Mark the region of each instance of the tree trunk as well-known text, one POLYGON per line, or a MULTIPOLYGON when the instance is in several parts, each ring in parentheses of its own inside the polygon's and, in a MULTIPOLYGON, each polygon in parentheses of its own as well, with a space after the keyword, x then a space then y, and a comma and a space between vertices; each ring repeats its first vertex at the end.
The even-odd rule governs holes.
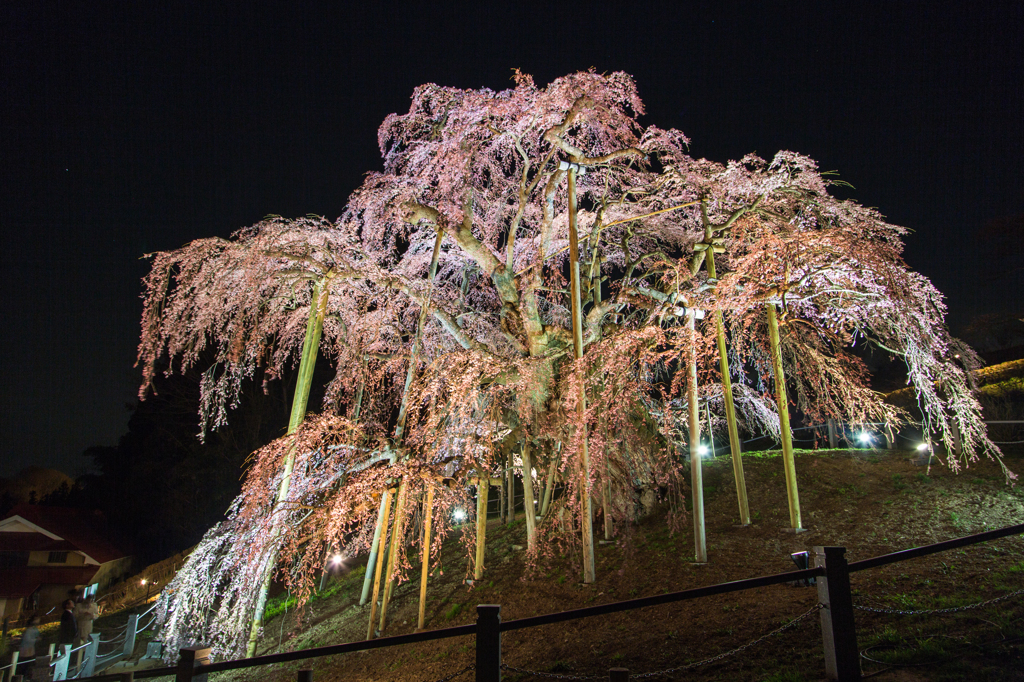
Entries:
POLYGON ((775 303, 767 302, 767 314, 775 379, 777 404, 779 413, 781 436, 790 520, 792 530, 802 530, 800 508, 788 410, 788 401, 781 355, 780 338, 775 303))

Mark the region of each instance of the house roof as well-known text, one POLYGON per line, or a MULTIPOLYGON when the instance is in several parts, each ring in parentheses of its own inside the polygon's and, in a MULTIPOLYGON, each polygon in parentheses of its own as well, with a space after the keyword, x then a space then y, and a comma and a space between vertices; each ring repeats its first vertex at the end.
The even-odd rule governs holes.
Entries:
POLYGON ((93 577, 99 570, 97 566, 80 566, 78 567, 24 567, 0 569, 0 597, 7 598, 24 598, 29 596, 43 585, 65 585, 69 587, 85 586, 91 583, 93 577))
POLYGON ((0 551, 26 552, 35 551, 74 551, 78 548, 69 541, 61 539, 54 539, 40 533, 8 532, 0 532, 0 551))
POLYGON ((81 509, 21 504, 14 507, 3 521, 20 520, 32 527, 35 533, 12 533, 0 532, 0 539, 6 547, 6 542, 32 542, 28 540, 12 539, 12 536, 21 536, 35 535, 53 540, 62 540, 73 545, 68 549, 80 551, 100 565, 129 555, 107 538, 105 517, 99 512, 91 512, 81 509))

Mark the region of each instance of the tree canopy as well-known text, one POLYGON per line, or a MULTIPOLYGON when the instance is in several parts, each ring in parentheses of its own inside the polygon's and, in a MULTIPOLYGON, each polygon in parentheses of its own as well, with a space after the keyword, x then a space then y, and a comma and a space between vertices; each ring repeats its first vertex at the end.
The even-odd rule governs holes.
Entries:
MULTIPOLYGON (((252 585, 275 557, 289 583, 307 592, 328 551, 355 552, 368 546, 376 514, 373 499, 396 478, 411 482, 410 496, 438 477, 454 480, 434 508, 435 528, 448 533, 452 506, 467 503, 466 480, 501 468, 509 452, 529 443, 538 470, 554 462, 569 488, 565 509, 579 523, 579 486, 610 486, 615 521, 633 518, 637 489, 681 487, 680 451, 686 451, 683 362, 695 348, 701 392, 719 412, 723 395, 713 327, 684 323, 695 310, 722 313, 738 413, 748 431, 779 432, 764 306, 778 306, 783 360, 794 407, 808 419, 896 423, 908 416, 869 389, 866 369, 851 348, 864 342, 904 360, 929 432, 944 440, 956 431, 964 447, 953 468, 984 454, 998 458, 959 360, 972 354, 947 333, 941 294, 901 259, 903 228, 889 224, 879 212, 829 193, 837 182, 806 156, 782 150, 769 161, 752 155, 724 164, 690 157, 685 134, 642 123, 643 104, 628 74, 575 73, 541 87, 517 71, 514 88, 499 92, 424 85, 414 91, 409 112, 388 116, 378 132, 384 170, 368 174, 340 218, 267 219, 226 239, 205 239, 156 256, 147 280, 140 359, 148 386, 161 362, 188 369, 212 354, 216 360, 202 371, 202 429, 224 425, 244 379, 259 369, 277 377, 297 360, 311 313, 323 316, 320 352, 335 368, 320 415, 311 415, 296 433, 258 450, 228 520, 209 533, 165 603, 174 633, 202 633, 224 653, 241 646, 236 627, 252 609, 252 585), (583 358, 574 358, 569 278, 569 201, 577 200, 583 358), (296 452, 281 538, 269 532, 284 457, 296 452), (583 433, 589 443, 589 469, 580 473, 583 433), (429 272, 439 234, 435 276, 429 272)), ((578 536, 547 527, 546 542, 578 543, 578 536)))

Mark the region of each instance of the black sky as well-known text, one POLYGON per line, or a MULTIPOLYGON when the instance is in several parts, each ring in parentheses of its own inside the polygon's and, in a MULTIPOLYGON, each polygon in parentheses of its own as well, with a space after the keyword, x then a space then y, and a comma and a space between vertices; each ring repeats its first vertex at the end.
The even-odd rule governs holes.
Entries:
POLYGON ((58 2, 4 0, 0 5, 0 229, 0 322, 0 476, 32 464, 81 471, 86 446, 114 444, 124 431, 138 376, 132 367, 138 332, 141 255, 252 224, 267 214, 337 216, 364 172, 380 168, 375 131, 387 113, 406 110, 413 87, 426 82, 469 88, 505 89, 514 66, 534 75, 539 85, 577 69, 624 70, 634 75, 653 124, 680 128, 693 139, 692 154, 723 161, 754 151, 768 157, 781 148, 807 153, 857 187, 851 196, 915 231, 907 239, 906 258, 947 294, 954 328, 982 312, 1020 311, 1021 275, 1000 276, 1010 263, 979 235, 992 220, 1024 214, 1024 3, 818 3, 806 5, 708 2, 511 4, 418 3, 415 7, 378 3, 254 3, 58 2))

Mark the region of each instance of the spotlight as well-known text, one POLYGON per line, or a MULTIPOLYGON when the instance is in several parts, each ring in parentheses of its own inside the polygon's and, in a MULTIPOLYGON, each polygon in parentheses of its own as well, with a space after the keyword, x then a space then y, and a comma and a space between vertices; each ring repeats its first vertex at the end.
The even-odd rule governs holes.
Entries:
POLYGON ((141 585, 144 586, 147 584, 147 580, 146 579, 142 579, 140 582, 141 585))
POLYGON ((466 517, 465 511, 458 509, 453 512, 453 517, 456 522, 462 522, 466 517))
POLYGON ((700 445, 698 448, 698 454, 701 456, 706 456, 709 454, 709 450, 708 446, 704 445, 700 445))
POLYGON ((332 556, 331 562, 335 565, 339 565, 343 562, 343 558, 340 554, 336 554, 332 556))
POLYGON ((872 442, 872 438, 871 434, 865 432, 861 432, 857 437, 858 441, 862 443, 868 444, 872 442))
POLYGON ((915 448, 919 451, 927 451, 929 448, 929 444, 927 443, 921 443, 915 448))

